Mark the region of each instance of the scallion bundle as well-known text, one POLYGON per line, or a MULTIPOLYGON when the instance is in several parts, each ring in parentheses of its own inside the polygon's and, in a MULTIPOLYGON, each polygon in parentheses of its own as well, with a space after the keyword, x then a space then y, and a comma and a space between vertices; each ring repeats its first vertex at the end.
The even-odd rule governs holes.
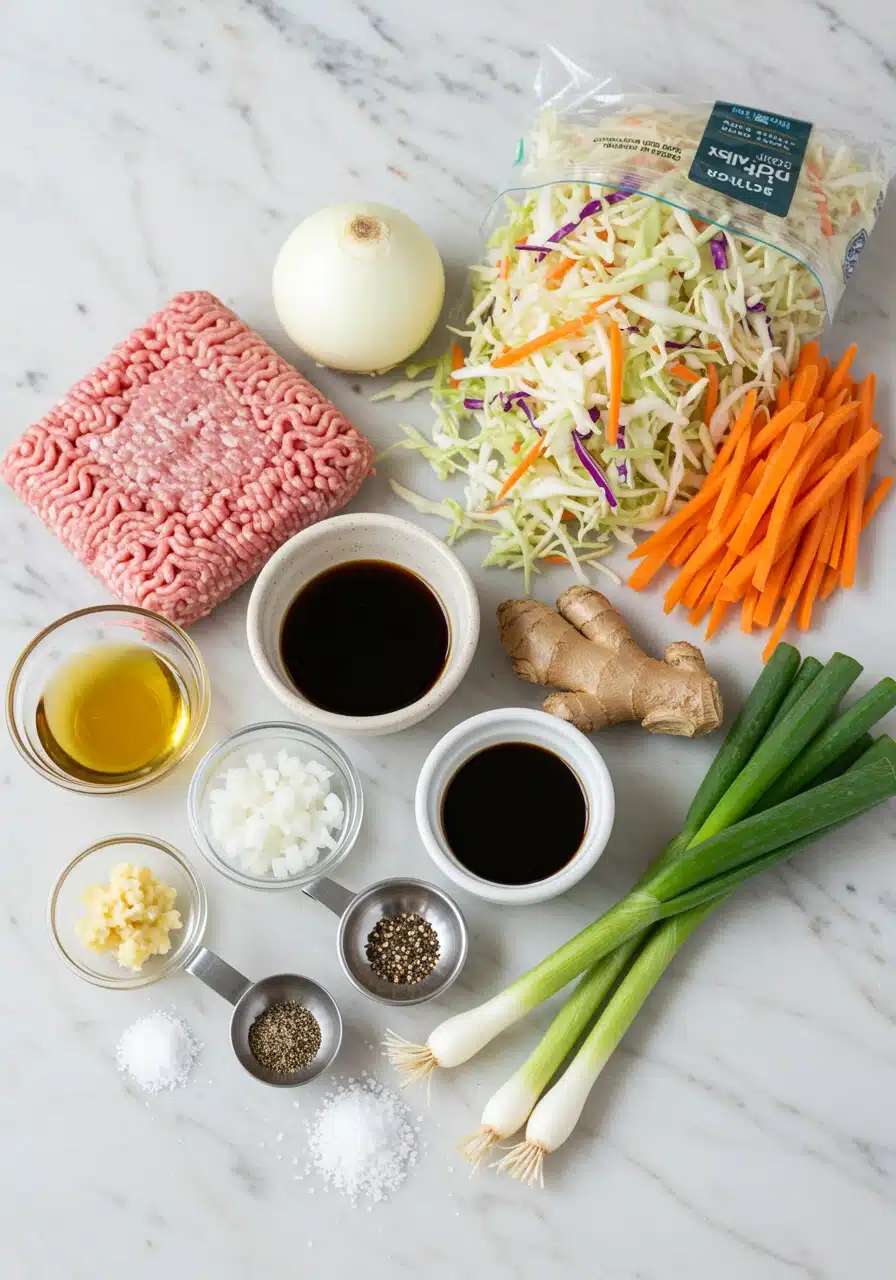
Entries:
POLYGON ((529 1118, 525 1140, 498 1162, 498 1167, 530 1182, 541 1181, 543 1158, 569 1137, 597 1076, 651 990, 691 931, 743 881, 805 848, 816 839, 896 794, 896 744, 886 735, 872 743, 867 730, 896 704, 896 682, 887 678, 838 717, 837 705, 862 671, 856 660, 838 653, 824 666, 783 643, 777 648, 715 758, 688 811, 684 826, 625 898, 521 978, 486 1003, 439 1024, 424 1046, 412 1044, 390 1032, 385 1043, 388 1057, 411 1080, 427 1079, 437 1067, 459 1066, 500 1033, 577 976, 587 971, 529 1058, 486 1104, 479 1130, 462 1143, 463 1152, 475 1165, 529 1118), (597 1013, 579 1052, 553 1087, 542 1093, 597 1013))

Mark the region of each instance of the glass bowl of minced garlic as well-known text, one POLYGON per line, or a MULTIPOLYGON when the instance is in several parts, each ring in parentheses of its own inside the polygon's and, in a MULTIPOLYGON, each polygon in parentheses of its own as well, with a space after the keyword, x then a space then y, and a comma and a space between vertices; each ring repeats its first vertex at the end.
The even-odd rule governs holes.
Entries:
POLYGON ((52 942, 66 965, 89 983, 107 988, 132 989, 147 986, 183 968, 202 942, 207 916, 207 902, 203 885, 184 856, 167 843, 150 836, 125 834, 106 838, 78 854, 62 871, 49 896, 48 925, 52 942))

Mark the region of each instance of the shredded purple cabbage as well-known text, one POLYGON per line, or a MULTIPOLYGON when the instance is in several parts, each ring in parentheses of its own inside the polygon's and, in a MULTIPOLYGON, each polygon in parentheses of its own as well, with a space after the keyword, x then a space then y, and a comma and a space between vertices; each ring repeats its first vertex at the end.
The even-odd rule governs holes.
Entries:
POLYGON ((565 224, 547 238, 549 244, 558 242, 577 228, 581 219, 565 224))
POLYGON ((553 246, 549 244, 538 245, 538 244, 521 243, 515 245, 514 248, 519 251, 527 251, 536 252, 544 255, 552 251, 553 246))
POLYGON ((484 401, 480 398, 472 398, 468 397, 463 400, 463 407, 469 410, 481 410, 484 406, 484 401))
POLYGON ((728 266, 727 246, 723 237, 717 237, 709 240, 709 246, 715 268, 718 270, 725 270, 728 266))
MULTIPOLYGON (((620 478, 626 480, 628 479, 628 468, 626 460, 623 459, 616 462, 617 472, 620 478)), ((617 428, 617 447, 621 448, 625 448, 625 442, 624 429, 620 423, 617 428)))
POLYGON ((606 197, 606 201, 608 205, 614 205, 626 199, 633 193, 629 191, 615 191, 606 197))
POLYGON ((614 509, 618 506, 618 502, 609 483, 598 465, 585 448, 582 437, 575 428, 572 433, 574 447, 578 458, 583 467, 606 496, 609 506, 614 509))
POLYGON ((596 424, 600 418, 600 411, 599 407, 595 406, 588 410, 588 415, 592 422, 596 424))
POLYGON ((583 221, 589 217, 601 211, 602 203, 601 199, 594 199, 587 203, 582 209, 579 214, 579 222, 583 221))
POLYGON ((751 304, 747 304, 746 309, 749 312, 762 312, 766 311, 766 305, 762 302, 751 304))
POLYGON ((678 342, 666 341, 664 345, 667 350, 680 350, 686 348, 691 345, 691 343, 685 342, 678 342))
POLYGON ((633 325, 623 329, 623 332, 631 333, 634 332, 640 334, 641 331, 638 325, 633 325))

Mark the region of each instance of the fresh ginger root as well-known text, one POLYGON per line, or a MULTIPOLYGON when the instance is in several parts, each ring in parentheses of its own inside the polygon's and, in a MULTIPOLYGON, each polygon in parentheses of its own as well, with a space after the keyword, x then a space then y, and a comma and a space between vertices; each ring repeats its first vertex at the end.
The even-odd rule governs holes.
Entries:
POLYGON ((546 697, 542 708, 588 733, 622 721, 638 721, 651 732, 693 737, 711 732, 722 723, 722 701, 717 682, 708 674, 701 651, 686 641, 667 645, 662 661, 647 656, 635 642, 618 610, 598 590, 576 585, 559 596, 556 610, 531 599, 505 601, 497 610, 501 644, 514 660, 513 669, 521 679, 565 690, 546 697))

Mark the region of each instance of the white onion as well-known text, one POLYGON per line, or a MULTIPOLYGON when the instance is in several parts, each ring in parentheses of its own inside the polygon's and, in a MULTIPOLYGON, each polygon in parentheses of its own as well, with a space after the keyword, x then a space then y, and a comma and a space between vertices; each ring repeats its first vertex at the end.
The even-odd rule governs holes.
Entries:
POLYGON ((443 266, 435 246, 416 223, 398 210, 374 202, 333 206, 319 211, 301 222, 282 246, 273 271, 273 298, 278 317, 293 342, 319 363, 341 370, 362 373, 381 372, 405 360, 422 345, 434 327, 444 299, 445 282, 443 266))

